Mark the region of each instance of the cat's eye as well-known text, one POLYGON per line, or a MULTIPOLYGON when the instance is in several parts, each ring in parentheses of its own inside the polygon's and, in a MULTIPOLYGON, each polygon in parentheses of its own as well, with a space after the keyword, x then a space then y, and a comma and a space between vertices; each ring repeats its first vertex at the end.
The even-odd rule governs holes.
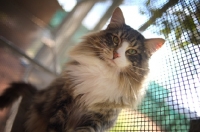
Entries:
POLYGON ((118 46, 119 42, 119 38, 115 36, 113 38, 114 45, 117 46, 118 46))
POLYGON ((127 50, 127 52, 130 56, 131 55, 137 54, 137 51, 134 49, 131 49, 127 50))

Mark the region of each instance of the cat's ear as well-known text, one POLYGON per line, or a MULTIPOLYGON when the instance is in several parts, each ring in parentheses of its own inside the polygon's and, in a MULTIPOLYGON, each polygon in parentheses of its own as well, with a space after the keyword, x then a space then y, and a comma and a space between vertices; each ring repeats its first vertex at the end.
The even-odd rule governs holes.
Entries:
POLYGON ((125 20, 122 12, 120 8, 118 6, 114 11, 111 18, 110 23, 110 24, 113 23, 121 25, 125 24, 125 20))
POLYGON ((146 49, 150 55, 151 55, 159 49, 160 49, 165 42, 165 40, 161 38, 153 38, 149 39, 145 39, 145 43, 144 41, 146 49))

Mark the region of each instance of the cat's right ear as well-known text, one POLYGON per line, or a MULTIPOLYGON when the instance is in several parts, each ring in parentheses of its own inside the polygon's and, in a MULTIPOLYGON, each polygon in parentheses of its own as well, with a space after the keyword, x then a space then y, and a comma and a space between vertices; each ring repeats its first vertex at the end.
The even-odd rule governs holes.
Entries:
POLYGON ((122 12, 120 8, 118 6, 114 11, 111 18, 109 26, 111 24, 121 25, 124 25, 125 24, 125 20, 122 12))
POLYGON ((165 40, 161 38, 153 38, 149 39, 145 39, 145 43, 144 41, 146 49, 148 53, 150 56, 155 52, 162 47, 165 42, 165 40))

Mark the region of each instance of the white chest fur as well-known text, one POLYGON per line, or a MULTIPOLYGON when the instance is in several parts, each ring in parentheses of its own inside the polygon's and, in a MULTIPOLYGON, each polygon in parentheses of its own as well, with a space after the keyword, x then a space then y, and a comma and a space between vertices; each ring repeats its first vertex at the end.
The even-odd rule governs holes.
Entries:
POLYGON ((94 65, 86 65, 70 66, 66 69, 71 71, 70 74, 71 75, 73 80, 74 80, 74 83, 79 84, 74 87, 74 96, 76 96, 80 94, 84 94, 83 99, 87 105, 91 105, 97 103, 103 102, 104 101, 108 101, 115 102, 117 103, 119 99, 122 95, 122 90, 121 92, 119 88, 118 71, 115 70, 117 69, 112 69, 109 67, 102 64, 96 63, 95 64, 95 59, 94 61, 94 65))

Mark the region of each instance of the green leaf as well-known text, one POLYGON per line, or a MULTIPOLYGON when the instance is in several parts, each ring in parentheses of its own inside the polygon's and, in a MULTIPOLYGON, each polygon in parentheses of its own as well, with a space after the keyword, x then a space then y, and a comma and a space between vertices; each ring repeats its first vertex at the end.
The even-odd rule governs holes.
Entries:
POLYGON ((175 32, 175 36, 177 40, 179 40, 181 36, 182 33, 181 28, 182 27, 176 27, 175 32))

